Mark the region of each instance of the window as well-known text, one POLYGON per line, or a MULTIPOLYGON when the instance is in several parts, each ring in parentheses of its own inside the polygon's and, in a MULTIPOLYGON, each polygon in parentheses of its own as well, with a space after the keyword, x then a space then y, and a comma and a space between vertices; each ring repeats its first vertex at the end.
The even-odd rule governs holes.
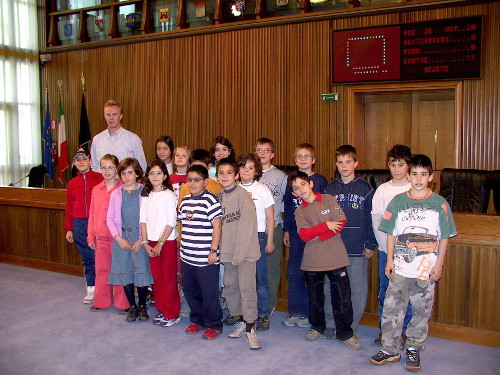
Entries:
MULTIPOLYGON (((12 0, 1 2, 0 35, 0 185, 6 185, 17 181, 26 176, 31 168, 41 162, 41 137, 40 92, 38 52, 37 0, 12 0)), ((15 186, 27 186, 27 179, 15 186)))

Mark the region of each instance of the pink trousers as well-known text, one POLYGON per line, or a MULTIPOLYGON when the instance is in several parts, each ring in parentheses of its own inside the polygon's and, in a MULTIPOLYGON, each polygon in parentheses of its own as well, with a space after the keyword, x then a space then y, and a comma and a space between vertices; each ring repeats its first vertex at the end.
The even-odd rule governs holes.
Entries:
MULTIPOLYGON (((169 240, 164 243, 162 250, 159 256, 149 257, 151 271, 154 281, 154 293, 157 310, 164 314, 164 319, 175 319, 179 317, 180 309, 180 299, 177 284, 177 242, 174 240, 169 240)), ((149 243, 152 247, 156 246, 157 241, 150 241, 149 243)))
POLYGON ((123 285, 116 285, 116 286, 108 284, 108 279, 111 267, 113 243, 113 238, 109 237, 96 237, 95 244, 96 249, 95 252, 95 291, 93 305, 99 308, 107 308, 112 306, 114 301, 114 306, 119 309, 128 309, 130 306, 124 291, 123 285))

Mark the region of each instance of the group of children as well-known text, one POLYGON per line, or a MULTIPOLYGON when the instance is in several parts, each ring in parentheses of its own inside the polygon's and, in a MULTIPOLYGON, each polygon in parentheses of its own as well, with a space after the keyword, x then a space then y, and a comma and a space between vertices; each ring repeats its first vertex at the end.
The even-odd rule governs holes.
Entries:
POLYGON ((433 177, 432 163, 426 155, 412 155, 408 146, 396 145, 389 151, 387 159, 392 178, 374 192, 370 184, 355 174, 358 162, 355 148, 347 144, 336 149, 337 176, 331 183, 314 171, 316 156, 312 145, 303 142, 295 150, 296 170, 287 175, 272 165, 275 144, 267 137, 257 140, 254 152, 237 156, 228 138, 216 137, 209 152, 200 148, 190 153, 187 147, 174 148, 171 137, 160 137, 156 142, 157 159, 148 166, 142 186, 143 171, 136 159, 128 158, 120 162, 112 155, 105 155, 100 162, 101 175, 90 171, 90 157, 84 149, 77 150, 74 161, 80 174, 68 184, 66 239, 75 242, 84 262, 87 287, 86 303, 93 303, 90 310, 97 311, 115 305, 128 321, 148 320, 146 299, 149 285, 153 284, 158 313, 152 322, 168 327, 179 322, 181 303, 177 284, 179 271, 182 276, 182 290, 190 311, 186 333, 195 334, 203 330, 202 338, 213 339, 222 333, 223 325, 234 326, 228 336, 233 339, 245 335, 251 350, 262 347, 257 331, 269 330, 271 316, 277 304, 283 243, 290 248, 286 274, 288 282, 288 316, 282 323, 287 326, 311 327, 305 337, 312 342, 320 337, 335 338, 354 351, 363 348, 356 334, 365 307, 368 290, 367 273, 368 261, 379 247, 380 309, 380 336, 376 339, 383 347, 369 362, 378 365, 400 361, 400 348, 406 349, 406 370, 420 370, 419 351, 423 349, 434 295, 434 283, 440 279, 448 240, 456 231, 450 209, 446 201, 426 187, 433 177), (223 320, 221 301, 228 305, 229 315, 223 320), (135 288, 139 298, 138 305, 135 300, 135 288))

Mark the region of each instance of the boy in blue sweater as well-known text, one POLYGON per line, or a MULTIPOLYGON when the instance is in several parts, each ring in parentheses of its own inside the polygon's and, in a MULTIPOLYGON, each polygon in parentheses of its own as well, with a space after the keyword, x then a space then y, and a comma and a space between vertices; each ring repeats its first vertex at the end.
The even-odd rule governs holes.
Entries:
MULTIPOLYGON (((347 268, 351 287, 351 296, 353 308, 353 321, 352 328, 356 333, 365 308, 368 291, 367 271, 368 261, 373 255, 377 244, 372 225, 371 213, 372 209, 372 200, 374 192, 370 184, 360 177, 355 176, 355 172, 358 162, 355 148, 350 145, 343 145, 336 149, 336 164, 339 174, 326 188, 324 192, 334 196, 345 213, 347 220, 347 224, 341 233, 341 237, 347 250, 350 264, 347 268)), ((329 289, 325 288, 325 294, 329 297, 329 289)), ((328 324, 329 328, 334 324, 328 324)))
MULTIPOLYGON (((305 246, 305 242, 299 237, 295 217, 295 211, 302 203, 302 199, 293 195, 289 187, 287 187, 284 198, 284 242, 285 246, 289 247, 289 256, 286 274, 289 285, 288 290, 288 316, 283 322, 284 325, 291 327, 295 325, 304 328, 309 327, 309 322, 308 318, 309 313, 308 300, 308 295, 305 284, 305 273, 300 269, 301 265, 305 246)), ((322 176, 313 171, 313 167, 316 161, 315 156, 315 150, 313 146, 307 143, 303 143, 298 145, 295 151, 295 162, 300 172, 305 172, 313 183, 313 192, 323 192, 327 184, 327 180, 322 176)))

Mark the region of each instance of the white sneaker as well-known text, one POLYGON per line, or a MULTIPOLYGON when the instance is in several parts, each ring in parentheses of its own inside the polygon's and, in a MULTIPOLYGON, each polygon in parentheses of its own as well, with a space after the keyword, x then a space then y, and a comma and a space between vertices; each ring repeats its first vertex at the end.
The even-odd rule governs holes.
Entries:
POLYGON ((286 319, 282 322, 282 324, 289 327, 293 327, 297 322, 299 318, 300 317, 296 316, 288 315, 286 319))
POLYGON ((179 322, 180 322, 180 317, 179 317, 175 319, 165 319, 160 322, 160 325, 164 327, 170 327, 179 322))
POLYGON ((296 323, 299 327, 304 328, 310 327, 309 326, 309 322, 308 318, 303 316, 299 316, 297 321, 296 323))
POLYGON ((251 332, 246 332, 246 341, 248 342, 249 346, 249 348, 253 350, 257 350, 262 348, 259 338, 256 332, 255 325, 253 328, 252 326, 251 332))
POLYGON ((241 321, 236 323, 235 327, 228 335, 229 338, 238 338, 242 336, 246 331, 246 323, 241 321))
POLYGON ((94 300, 95 286, 87 286, 87 293, 83 300, 83 303, 86 304, 91 304, 93 301, 94 300))

